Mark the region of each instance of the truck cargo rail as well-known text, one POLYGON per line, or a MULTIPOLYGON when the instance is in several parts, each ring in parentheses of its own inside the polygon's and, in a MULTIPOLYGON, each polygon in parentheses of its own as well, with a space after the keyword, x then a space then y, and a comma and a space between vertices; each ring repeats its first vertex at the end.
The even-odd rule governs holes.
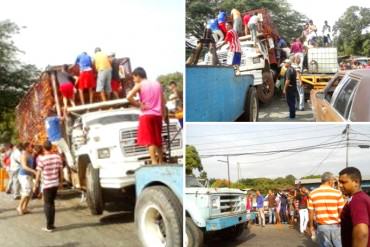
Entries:
POLYGON ((67 111, 71 113, 76 113, 93 110, 97 110, 102 108, 117 107, 121 106, 122 107, 126 107, 130 105, 129 101, 125 98, 121 99, 111 100, 107 101, 94 103, 81 105, 67 108, 67 111))

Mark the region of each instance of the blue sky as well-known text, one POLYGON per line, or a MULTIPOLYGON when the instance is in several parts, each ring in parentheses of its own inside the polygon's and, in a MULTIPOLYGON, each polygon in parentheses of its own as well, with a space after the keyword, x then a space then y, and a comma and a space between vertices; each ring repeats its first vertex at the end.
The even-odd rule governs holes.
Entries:
MULTIPOLYGON (((334 142, 339 141, 345 137, 341 134, 346 125, 338 124, 265 124, 261 123, 253 124, 233 124, 187 124, 186 137, 188 144, 195 145, 201 155, 210 154, 242 153, 249 152, 256 152, 296 148, 304 146, 315 146, 327 142, 334 142)), ((335 144, 333 149, 318 149, 297 153, 288 152, 269 155, 250 155, 234 157, 230 157, 230 172, 232 181, 237 179, 237 163, 240 163, 241 170, 240 177, 247 177, 251 178, 260 177, 272 177, 285 176, 289 174, 300 177, 312 174, 320 174, 326 171, 337 173, 345 166, 345 148, 337 148, 335 144)), ((350 165, 358 167, 363 174, 370 175, 370 149, 362 149, 358 147, 349 148, 349 161, 350 165)), ((209 177, 227 178, 227 165, 217 160, 226 160, 226 157, 215 157, 213 158, 202 158, 202 162, 209 177)), ((353 125, 350 138, 363 141, 355 143, 362 144, 370 144, 370 125, 353 125), (365 134, 366 135, 354 134, 355 131, 365 134)))
POLYGON ((35 64, 43 69, 49 64, 53 65, 57 64, 74 63, 76 57, 82 50, 92 54, 97 45, 107 52, 116 52, 117 56, 126 56, 131 58, 132 67, 142 66, 146 69, 149 78, 155 78, 161 74, 178 71, 183 72, 184 68, 185 52, 183 39, 185 30, 185 2, 181 0, 107 0, 103 1, 91 0, 84 0, 74 1, 70 0, 58 1, 36 0, 29 1, 25 0, 2 1, 0 12, 0 20, 9 19, 19 25, 28 27, 14 37, 15 44, 26 53, 18 56, 24 62, 35 64))

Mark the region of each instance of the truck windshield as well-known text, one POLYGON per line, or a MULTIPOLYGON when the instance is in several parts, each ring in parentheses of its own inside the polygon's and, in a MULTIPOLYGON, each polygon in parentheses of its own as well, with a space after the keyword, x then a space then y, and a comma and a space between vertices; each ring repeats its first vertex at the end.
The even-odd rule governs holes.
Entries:
POLYGON ((87 122, 87 125, 93 125, 97 124, 104 125, 115 123, 124 122, 129 122, 138 121, 139 115, 137 114, 122 114, 118 115, 108 116, 92 120, 87 122))
POLYGON ((193 176, 186 176, 186 187, 205 187, 193 176))

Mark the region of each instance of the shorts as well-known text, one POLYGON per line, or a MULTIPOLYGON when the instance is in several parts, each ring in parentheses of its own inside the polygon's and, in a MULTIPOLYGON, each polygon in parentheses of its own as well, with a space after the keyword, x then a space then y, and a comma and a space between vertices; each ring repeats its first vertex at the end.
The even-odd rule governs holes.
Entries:
POLYGON ((88 70, 90 71, 84 71, 80 72, 80 76, 78 80, 78 88, 81 89, 87 89, 94 88, 95 85, 94 80, 94 75, 92 70, 88 70))
POLYGON ((72 99, 74 95, 74 86, 71 82, 68 82, 61 84, 59 87, 61 93, 63 97, 70 99, 72 99))
POLYGON ((137 145, 144 146, 149 146, 154 145, 158 147, 162 147, 162 116, 150 115, 141 115, 139 121, 138 133, 137 140, 137 145))
POLYGON ((98 71, 97 80, 96 92, 101 92, 103 91, 109 93, 112 91, 111 84, 111 79, 112 75, 111 73, 111 69, 106 69, 108 70, 102 70, 98 71))
POLYGON ((225 22, 220 22, 222 23, 218 23, 218 25, 219 29, 223 32, 224 36, 225 36, 227 32, 226 27, 226 26, 225 22))
POLYGON ((32 177, 33 176, 25 175, 19 175, 18 177, 21 187, 20 193, 22 197, 27 197, 32 195, 33 182, 32 177))
POLYGON ((111 87, 112 91, 117 92, 119 92, 121 89, 121 84, 119 80, 116 80, 112 79, 111 82, 111 87))
POLYGON ((241 52, 229 52, 227 60, 227 64, 232 65, 240 65, 241 61, 241 52))
POLYGON ((328 44, 329 42, 329 37, 327 36, 323 36, 323 38, 324 44, 328 44))

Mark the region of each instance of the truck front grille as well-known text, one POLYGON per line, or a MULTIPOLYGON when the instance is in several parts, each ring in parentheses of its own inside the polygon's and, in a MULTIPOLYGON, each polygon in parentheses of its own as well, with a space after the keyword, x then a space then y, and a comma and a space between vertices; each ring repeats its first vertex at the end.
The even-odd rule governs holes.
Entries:
POLYGON ((227 213, 240 212, 244 210, 246 210, 242 208, 242 204, 241 197, 238 195, 221 195, 220 198, 221 214, 223 213, 227 213))
MULTIPOLYGON (((120 138, 121 148, 127 158, 128 157, 147 154, 147 148, 142 146, 137 146, 137 129, 124 130, 120 131, 120 138)), ((171 149, 180 149, 182 146, 181 135, 181 130, 178 130, 176 123, 171 123, 169 127, 170 137, 168 138, 172 141, 171 144, 171 149)), ((168 137, 167 130, 167 126, 163 124, 162 133, 162 139, 163 151, 166 152, 167 150, 168 137)))

